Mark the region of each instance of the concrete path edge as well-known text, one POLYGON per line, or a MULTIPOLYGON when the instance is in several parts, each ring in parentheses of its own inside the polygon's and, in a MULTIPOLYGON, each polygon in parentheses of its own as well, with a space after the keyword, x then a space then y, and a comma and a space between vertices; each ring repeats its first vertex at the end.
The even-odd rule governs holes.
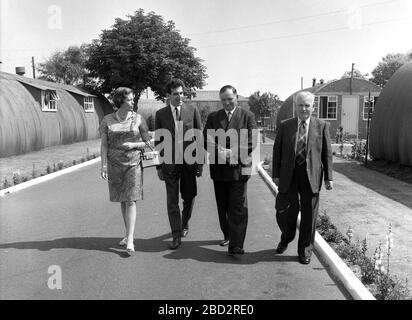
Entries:
MULTIPOLYGON (((338 278, 342 283, 350 295, 356 300, 377 300, 356 276, 352 271, 321 236, 316 230, 314 245, 315 252, 324 259, 331 269, 331 270, 338 278)), ((258 164, 258 172, 262 178, 275 196, 278 192, 278 188, 269 175, 262 167, 263 162, 258 164)))
POLYGON ((0 198, 10 194, 30 187, 50 180, 75 171, 88 166, 92 165, 101 161, 101 157, 99 157, 88 161, 84 162, 56 172, 48 174, 44 176, 36 178, 20 184, 12 186, 12 187, 0 190, 0 198))

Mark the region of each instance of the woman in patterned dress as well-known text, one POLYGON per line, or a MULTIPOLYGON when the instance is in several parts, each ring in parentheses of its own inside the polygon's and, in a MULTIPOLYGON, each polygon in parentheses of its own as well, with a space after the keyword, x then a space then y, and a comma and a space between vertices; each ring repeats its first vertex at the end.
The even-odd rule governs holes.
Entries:
POLYGON ((133 111, 134 98, 132 89, 122 87, 115 90, 113 101, 115 110, 112 114, 106 115, 101 122, 99 129, 102 137, 101 142, 101 174, 102 178, 108 181, 110 198, 110 202, 120 202, 122 214, 126 229, 126 236, 119 244, 123 246, 126 245, 127 254, 132 255, 134 251, 134 233, 136 218, 136 201, 143 200, 143 184, 142 165, 140 156, 140 152, 150 141, 150 137, 148 133, 148 128, 143 117, 133 111))

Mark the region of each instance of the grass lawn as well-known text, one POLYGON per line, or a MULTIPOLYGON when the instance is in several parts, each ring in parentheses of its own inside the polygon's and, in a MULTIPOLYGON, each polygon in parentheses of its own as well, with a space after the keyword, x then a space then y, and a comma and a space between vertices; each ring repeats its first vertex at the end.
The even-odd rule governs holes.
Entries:
POLYGON ((52 170, 55 163, 56 167, 61 160, 65 166, 72 165, 74 160, 78 163, 80 163, 81 159, 86 159, 87 155, 100 154, 100 139, 93 140, 76 143, 68 145, 62 145, 46 148, 42 150, 21 155, 4 158, 0 158, 0 186, 2 186, 6 177, 9 183, 13 184, 13 173, 17 172, 22 177, 33 177, 33 170, 34 170, 36 177, 46 173, 47 168, 50 164, 52 170))
POLYGON ((404 182, 412 184, 412 167, 405 166, 398 164, 391 163, 386 161, 379 160, 375 160, 373 161, 369 161, 368 164, 368 168, 382 173, 394 178, 395 178, 404 182))

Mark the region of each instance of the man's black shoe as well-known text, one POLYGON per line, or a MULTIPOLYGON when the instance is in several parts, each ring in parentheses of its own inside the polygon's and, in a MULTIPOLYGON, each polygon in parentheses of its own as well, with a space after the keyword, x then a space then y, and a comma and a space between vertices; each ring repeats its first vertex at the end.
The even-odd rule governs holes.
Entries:
POLYGON ((299 257, 299 262, 302 264, 306 265, 310 264, 311 260, 311 258, 310 257, 300 256, 299 257))
POLYGON ((175 238, 173 238, 173 240, 171 244, 169 246, 171 250, 175 250, 179 248, 181 244, 181 238, 177 237, 175 238))
POLYGON ((276 251, 278 254, 282 254, 283 253, 287 250, 288 246, 288 244, 283 244, 285 243, 280 242, 277 247, 276 251))
POLYGON ((242 255, 246 252, 241 248, 237 247, 233 248, 229 248, 228 252, 230 256, 231 255, 234 255, 239 254, 237 255, 242 255))

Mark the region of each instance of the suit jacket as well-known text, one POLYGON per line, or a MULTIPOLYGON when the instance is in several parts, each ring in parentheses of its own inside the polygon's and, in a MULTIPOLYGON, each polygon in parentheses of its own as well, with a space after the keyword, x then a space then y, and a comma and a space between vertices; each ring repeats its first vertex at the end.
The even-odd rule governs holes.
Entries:
MULTIPOLYGON (((312 191, 314 193, 318 193, 322 185, 322 176, 326 180, 332 181, 332 153, 329 129, 329 124, 317 118, 311 117, 309 126, 306 155, 307 172, 312 191)), ((279 178, 279 192, 283 193, 288 191, 291 183, 295 167, 295 158, 296 154, 295 150, 298 125, 298 119, 296 117, 282 122, 277 133, 273 150, 273 161, 272 178, 279 178)))
POLYGON ((210 172, 212 180, 221 181, 244 181, 249 179, 250 175, 241 169, 247 167, 252 167, 251 154, 257 143, 257 136, 252 135, 253 129, 257 129, 254 114, 239 107, 237 107, 231 118, 229 123, 225 110, 221 109, 209 115, 204 130, 204 142, 206 150, 214 150, 214 164, 210 163, 210 172), (208 135, 207 130, 210 129, 216 130, 223 129, 226 133, 230 130, 237 133, 240 138, 235 141, 226 137, 226 145, 221 146, 232 150, 233 154, 237 154, 234 158, 238 160, 236 164, 224 163, 226 164, 219 164, 218 155, 218 138, 208 135), (247 129, 247 135, 242 136, 241 129, 247 129), (247 154, 247 158, 241 157, 247 154))
MULTIPOLYGON (((202 130, 202 126, 200 114, 197 108, 189 104, 183 104, 181 108, 180 119, 183 123, 183 134, 180 138, 176 133, 176 128, 174 119, 170 105, 167 106, 157 111, 155 117, 155 146, 157 147, 160 143, 164 141, 164 137, 160 137, 159 134, 158 129, 167 129, 171 133, 172 139, 172 144, 164 146, 166 149, 160 150, 160 156, 163 158, 165 150, 172 152, 172 163, 163 163, 156 168, 161 168, 165 173, 169 173, 173 171, 177 163, 175 157, 177 153, 176 147, 181 148, 183 156, 185 151, 193 142, 199 145, 198 150, 203 150, 203 138, 200 142, 194 137, 189 141, 184 141, 184 136, 188 130, 195 129, 202 130)), ((199 165, 203 164, 203 153, 197 153, 195 149, 192 154, 197 158, 195 164, 187 164, 183 158, 183 162, 189 170, 196 170, 199 165)))

